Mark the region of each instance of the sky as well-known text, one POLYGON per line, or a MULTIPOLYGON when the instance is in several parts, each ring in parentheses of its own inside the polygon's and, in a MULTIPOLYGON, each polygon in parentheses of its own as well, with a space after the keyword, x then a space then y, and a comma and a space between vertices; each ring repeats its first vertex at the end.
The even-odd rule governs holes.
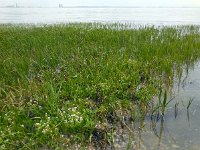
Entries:
POLYGON ((124 6, 143 7, 200 7, 200 0, 0 0, 0 6, 2 6, 15 5, 16 3, 20 6, 31 6, 38 7, 36 6, 45 7, 56 7, 60 4, 59 3, 63 4, 63 6, 124 6))

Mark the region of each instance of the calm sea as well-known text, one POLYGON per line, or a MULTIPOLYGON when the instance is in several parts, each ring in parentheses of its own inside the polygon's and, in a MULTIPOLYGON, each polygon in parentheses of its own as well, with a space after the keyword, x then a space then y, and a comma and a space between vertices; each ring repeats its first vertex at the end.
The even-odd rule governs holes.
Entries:
POLYGON ((47 24, 61 23, 78 22, 107 22, 111 23, 115 22, 124 23, 145 24, 156 25, 192 25, 190 24, 200 25, 200 8, 132 8, 128 7, 124 8, 107 8, 89 7, 79 8, 75 7, 73 8, 0 8, 0 24, 7 23, 16 23, 47 24))

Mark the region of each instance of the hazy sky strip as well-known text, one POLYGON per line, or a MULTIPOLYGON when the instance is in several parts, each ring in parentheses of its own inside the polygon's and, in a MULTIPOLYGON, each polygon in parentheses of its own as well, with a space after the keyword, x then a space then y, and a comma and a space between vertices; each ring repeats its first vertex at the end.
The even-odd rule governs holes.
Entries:
POLYGON ((63 4, 63 6, 107 6, 121 6, 143 7, 200 7, 200 0, 0 0, 0 6, 11 6, 16 4, 16 2, 19 6, 30 7, 55 7, 59 5, 59 4, 63 4))

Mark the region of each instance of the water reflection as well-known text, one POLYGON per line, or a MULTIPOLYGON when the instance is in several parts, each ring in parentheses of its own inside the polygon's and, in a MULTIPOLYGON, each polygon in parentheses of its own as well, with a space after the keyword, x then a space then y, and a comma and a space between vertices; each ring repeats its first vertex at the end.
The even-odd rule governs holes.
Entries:
POLYGON ((129 130, 122 130, 118 129, 116 135, 117 135, 115 141, 114 145, 115 149, 127 149, 127 148, 135 150, 179 150, 177 149, 184 150, 199 150, 200 144, 199 145, 200 137, 200 118, 199 120, 200 112, 200 66, 198 63, 194 68, 194 70, 189 70, 188 78, 183 82, 184 86, 174 87, 174 90, 176 90, 176 95, 173 99, 167 106, 164 115, 161 113, 153 113, 152 115, 146 116, 142 123, 143 123, 142 128, 138 128, 137 130, 133 130, 138 126, 132 125, 128 126, 133 132, 129 132, 129 130))

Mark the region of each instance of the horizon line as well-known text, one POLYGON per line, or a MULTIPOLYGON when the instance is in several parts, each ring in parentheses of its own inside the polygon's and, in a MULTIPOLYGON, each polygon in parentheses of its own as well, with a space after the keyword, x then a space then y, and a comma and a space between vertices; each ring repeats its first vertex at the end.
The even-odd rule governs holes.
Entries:
POLYGON ((0 6, 0 8, 196 8, 200 8, 200 6, 191 6, 193 7, 189 6, 191 7, 187 6, 64 6, 61 4, 63 6, 59 7, 60 5, 60 4, 57 6, 23 6, 17 5, 17 7, 16 6, 16 5, 0 6))

